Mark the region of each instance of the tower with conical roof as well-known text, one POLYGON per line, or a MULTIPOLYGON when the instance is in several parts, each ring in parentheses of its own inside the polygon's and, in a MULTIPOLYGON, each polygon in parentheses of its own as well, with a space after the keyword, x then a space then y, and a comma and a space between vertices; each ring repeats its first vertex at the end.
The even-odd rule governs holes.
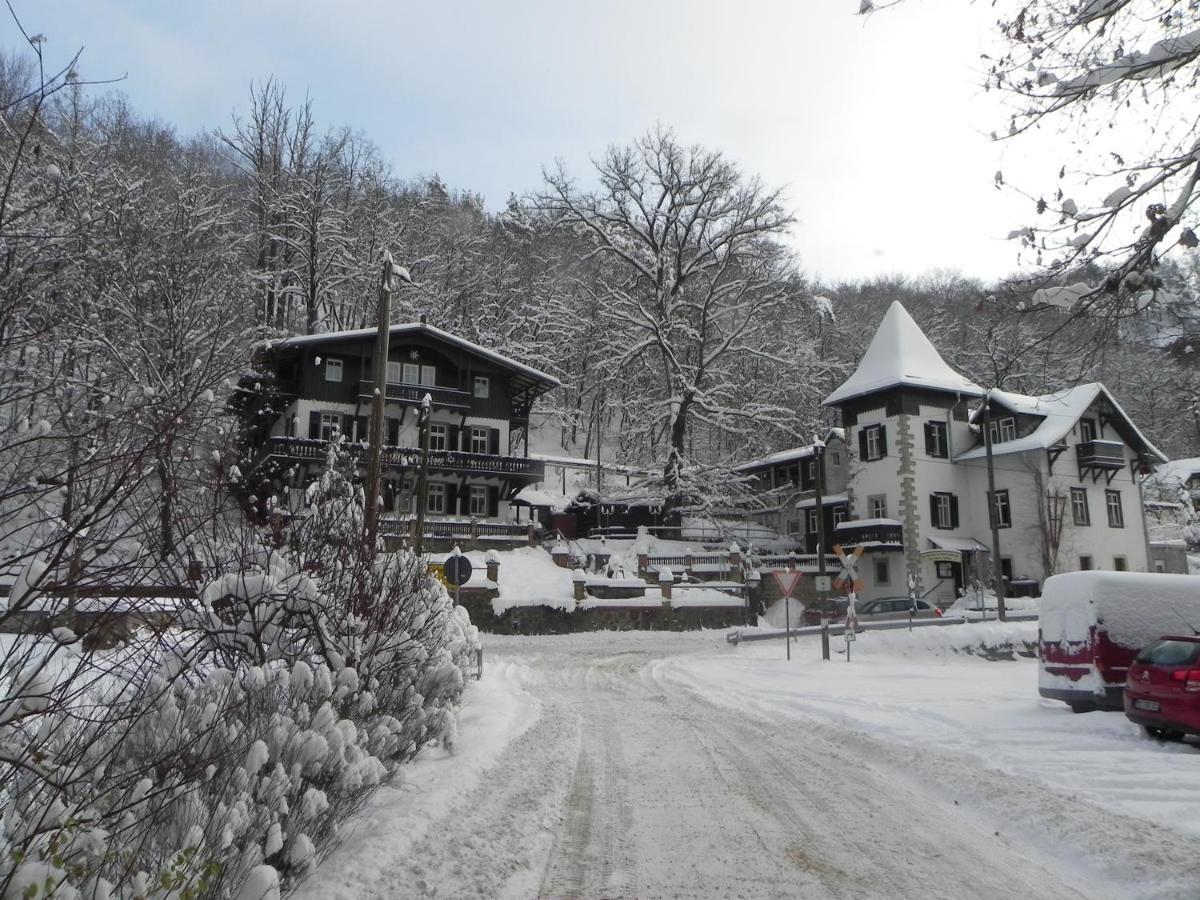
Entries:
MULTIPOLYGON (((957 498, 966 494, 966 474, 952 464, 953 453, 974 443, 968 422, 970 404, 983 396, 984 390, 949 366, 899 301, 892 302, 854 373, 824 400, 824 405, 838 409, 849 446, 856 457, 852 465, 849 496, 851 521, 839 526, 834 537, 872 551, 862 574, 872 595, 906 594, 910 575, 922 589, 921 537, 931 527, 951 538, 961 529, 957 498)), ((960 566, 955 581, 964 578, 960 566)))

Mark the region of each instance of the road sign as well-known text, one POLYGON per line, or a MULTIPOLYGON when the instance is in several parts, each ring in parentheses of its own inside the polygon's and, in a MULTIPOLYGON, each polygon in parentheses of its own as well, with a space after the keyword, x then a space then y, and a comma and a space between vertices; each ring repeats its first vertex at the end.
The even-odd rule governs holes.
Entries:
POLYGON ((866 584, 858 577, 857 568, 858 561, 863 554, 864 549, 861 545, 856 547, 851 555, 847 555, 841 545, 835 545, 833 549, 841 563, 842 569, 840 573, 833 581, 833 585, 840 590, 845 588, 848 593, 856 593, 862 590, 866 584))
POLYGON ((814 587, 817 592, 830 592, 832 589, 832 578, 828 575, 818 575, 814 577, 814 587))
POLYGON ((781 598, 790 598, 799 582, 803 574, 797 571, 787 570, 789 571, 774 571, 773 575, 780 590, 781 598))
POLYGON ((449 584, 456 586, 461 586, 469 580, 472 572, 472 565, 466 556, 461 555, 448 557, 444 564, 444 577, 449 584))

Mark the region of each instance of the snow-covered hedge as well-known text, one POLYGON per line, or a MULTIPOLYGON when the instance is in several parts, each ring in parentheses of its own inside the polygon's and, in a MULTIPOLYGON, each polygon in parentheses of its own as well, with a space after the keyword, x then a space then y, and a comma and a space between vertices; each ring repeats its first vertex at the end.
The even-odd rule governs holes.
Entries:
POLYGON ((313 513, 284 547, 262 547, 262 532, 246 529, 241 547, 228 549, 226 566, 212 575, 188 614, 187 629, 139 636, 139 642, 109 651, 86 651, 68 628, 47 636, 17 635, 0 647, 0 897, 173 898, 226 897, 247 900, 276 897, 305 875, 336 838, 339 826, 383 779, 430 741, 454 742, 455 710, 479 636, 466 615, 412 553, 363 553, 353 521, 361 513, 361 494, 331 469, 313 500, 313 513), (327 527, 329 503, 339 512, 339 528, 327 527))

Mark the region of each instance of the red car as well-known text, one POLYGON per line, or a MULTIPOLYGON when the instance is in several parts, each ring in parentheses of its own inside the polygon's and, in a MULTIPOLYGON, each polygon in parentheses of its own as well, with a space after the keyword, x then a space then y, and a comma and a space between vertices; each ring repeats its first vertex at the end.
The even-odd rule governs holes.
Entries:
POLYGON ((1166 636, 1142 648, 1131 665, 1124 693, 1124 706, 1127 718, 1140 725, 1150 736, 1163 740, 1180 740, 1186 734, 1200 734, 1200 636, 1166 636))

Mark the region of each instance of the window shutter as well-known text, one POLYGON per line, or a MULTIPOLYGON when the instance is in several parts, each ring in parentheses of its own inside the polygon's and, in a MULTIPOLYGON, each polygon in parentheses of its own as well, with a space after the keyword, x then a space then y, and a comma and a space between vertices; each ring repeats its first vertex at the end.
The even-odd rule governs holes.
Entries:
POLYGON ((460 446, 460 434, 464 431, 457 426, 451 425, 447 428, 447 451, 469 450, 469 446, 460 446))
POLYGON ((499 488, 497 486, 488 486, 488 515, 491 517, 498 517, 499 488))
POLYGON ((387 427, 387 443, 392 446, 397 446, 399 442, 400 419, 388 417, 386 421, 387 427))
POLYGON ((887 443, 886 426, 881 424, 879 427, 879 448, 881 457, 886 457, 888 454, 887 443))
POLYGON ((366 416, 356 416, 357 428, 356 438, 358 442, 367 442, 369 439, 369 418, 366 416))
POLYGON ((349 440, 351 433, 352 425, 354 417, 348 414, 343 414, 340 418, 340 434, 349 440))
POLYGON ((490 453, 493 455, 499 455, 500 435, 499 429, 489 429, 489 439, 490 453))
POLYGON ((925 446, 926 454, 931 456, 935 455, 934 435, 934 424, 931 422, 924 422, 925 442, 925 446))
POLYGON ((951 527, 956 529, 959 525, 958 499, 956 495, 950 494, 950 503, 951 527))
POLYGON ((446 498, 446 513, 450 515, 458 515, 458 486, 453 483, 447 483, 445 488, 446 498))
POLYGON ((930 494, 930 523, 932 527, 937 528, 941 527, 938 517, 938 509, 937 496, 934 494, 930 494))
POLYGON ((860 456, 860 460, 865 461, 867 458, 867 441, 866 428, 860 428, 858 435, 859 450, 860 456))
POLYGON ((321 435, 321 413, 318 411, 311 411, 309 417, 309 439, 319 439, 321 435))

